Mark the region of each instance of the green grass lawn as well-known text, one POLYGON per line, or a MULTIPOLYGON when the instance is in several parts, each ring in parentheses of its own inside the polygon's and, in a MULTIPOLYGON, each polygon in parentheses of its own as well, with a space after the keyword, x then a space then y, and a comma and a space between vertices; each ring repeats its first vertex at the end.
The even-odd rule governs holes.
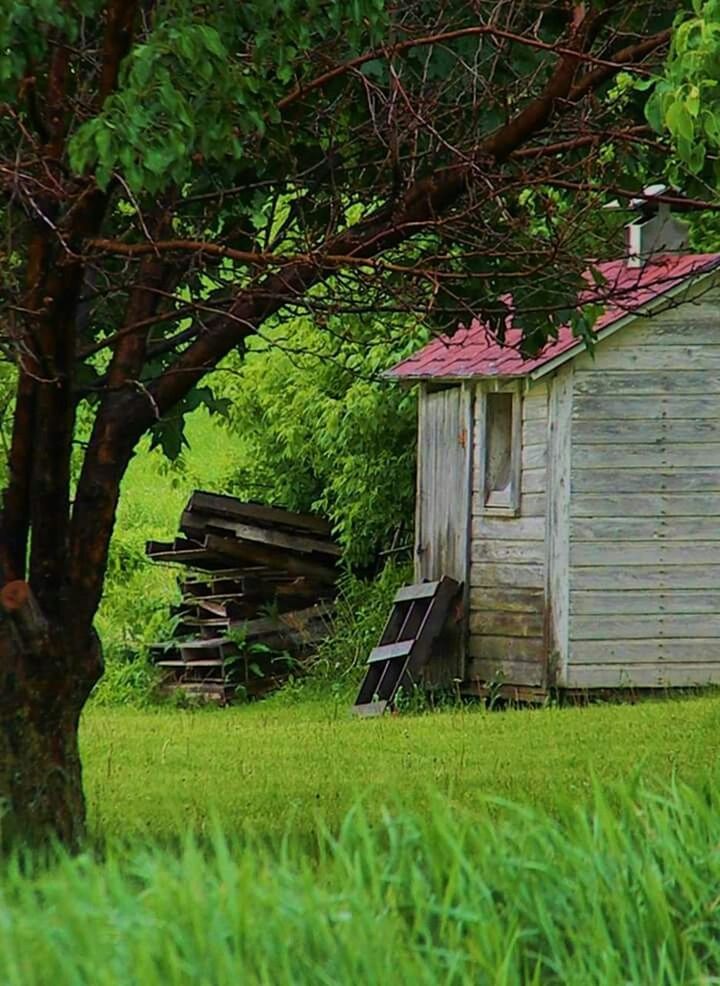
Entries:
POLYGON ((621 706, 488 713, 468 710, 360 721, 348 720, 346 703, 274 700, 251 707, 201 712, 90 709, 83 720, 82 739, 93 830, 104 852, 56 860, 48 867, 11 859, 0 871, 0 982, 5 986, 231 986, 351 986, 386 982, 406 986, 706 986, 720 981, 720 815, 716 763, 720 739, 720 696, 702 696, 621 706))
POLYGON ((319 817, 335 829, 358 796, 373 814, 383 805, 421 807, 433 792, 447 796, 451 803, 481 814, 488 810, 486 799, 500 797, 556 812, 568 803, 585 803, 592 791, 593 777, 606 786, 638 779, 656 786, 676 778, 695 784, 714 771, 720 749, 720 696, 671 698, 637 704, 487 712, 475 706, 423 715, 388 716, 378 720, 351 720, 347 700, 289 703, 280 697, 252 706, 213 711, 90 709, 83 720, 82 741, 92 832, 100 839, 134 833, 163 838, 190 828, 202 831, 216 815, 228 832, 244 829, 276 835, 283 830, 310 831, 319 817))

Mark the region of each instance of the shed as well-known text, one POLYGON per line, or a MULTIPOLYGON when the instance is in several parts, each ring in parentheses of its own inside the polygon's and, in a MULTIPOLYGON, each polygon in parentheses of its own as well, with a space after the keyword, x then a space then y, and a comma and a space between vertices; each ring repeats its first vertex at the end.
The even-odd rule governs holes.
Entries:
POLYGON ((687 687, 720 682, 720 254, 654 253, 599 265, 606 280, 607 306, 595 326, 598 340, 591 354, 567 327, 535 358, 523 359, 515 349, 521 330, 510 328, 506 345, 500 346, 480 321, 434 341, 390 371, 395 380, 420 383, 415 562, 417 581, 449 575, 465 584, 456 644, 442 652, 443 675, 460 681, 467 692, 509 686, 518 694, 543 694, 549 687, 570 690, 687 687))

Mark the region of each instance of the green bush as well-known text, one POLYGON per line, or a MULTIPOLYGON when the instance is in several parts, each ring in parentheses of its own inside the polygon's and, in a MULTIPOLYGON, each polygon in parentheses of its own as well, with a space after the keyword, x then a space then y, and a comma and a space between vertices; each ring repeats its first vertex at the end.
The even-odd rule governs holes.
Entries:
POLYGON ((390 794, 379 822, 359 805, 349 811, 337 833, 318 825, 312 839, 271 841, 255 835, 225 837, 217 830, 202 847, 188 837, 178 851, 145 845, 110 847, 101 861, 88 854, 41 869, 11 861, 3 872, 0 929, 0 979, 5 986, 141 986, 201 983, 216 986, 384 983, 418 986, 581 984, 588 986, 714 983, 720 974, 720 852, 720 801, 715 783, 698 790, 676 786, 660 794, 627 789, 616 796, 613 809, 598 789, 590 809, 568 809, 560 819, 505 803, 502 821, 464 813, 436 796, 412 812, 395 808, 390 794))
POLYGON ((243 444, 243 453, 234 478, 233 491, 239 496, 259 499, 298 510, 312 510, 330 517, 349 564, 367 564, 398 527, 411 530, 414 500, 416 428, 416 394, 382 378, 382 373, 427 338, 425 329, 403 323, 354 316, 322 326, 301 317, 276 330, 269 344, 251 351, 218 388, 232 403, 230 415, 233 428, 243 444))

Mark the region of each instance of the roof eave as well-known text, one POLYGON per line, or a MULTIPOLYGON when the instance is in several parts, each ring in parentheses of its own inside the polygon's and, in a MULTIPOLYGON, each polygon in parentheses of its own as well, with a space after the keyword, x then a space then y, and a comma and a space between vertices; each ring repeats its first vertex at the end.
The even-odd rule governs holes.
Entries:
POLYGON ((492 374, 474 373, 462 375, 408 374, 398 374, 391 371, 385 371, 381 376, 398 383, 417 383, 422 382, 455 383, 474 382, 492 380, 507 380, 524 379, 528 377, 530 373, 498 374, 492 374))
MULTIPOLYGON (((720 266, 717 265, 706 271, 689 274, 672 287, 644 304, 641 309, 626 313, 618 319, 598 332, 595 338, 598 343, 624 328, 634 320, 643 317, 649 317, 684 289, 688 288, 690 284, 694 286, 711 277, 720 273, 720 266)), ((577 344, 553 358, 528 374, 532 380, 536 380, 552 372, 582 353, 588 351, 586 344, 583 340, 578 340, 577 344)))

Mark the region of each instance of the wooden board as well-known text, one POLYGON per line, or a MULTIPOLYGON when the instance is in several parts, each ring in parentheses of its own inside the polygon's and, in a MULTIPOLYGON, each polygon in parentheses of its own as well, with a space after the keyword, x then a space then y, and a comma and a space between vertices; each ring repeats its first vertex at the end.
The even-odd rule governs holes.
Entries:
POLYGON ((572 590, 570 598, 571 614, 581 616, 604 616, 611 614, 720 614, 720 589, 694 589, 674 588, 670 579, 664 588, 640 590, 572 590))
POLYGON ((572 574, 572 590, 619 590, 666 589, 671 585, 685 589, 713 589, 720 584, 720 565, 692 564, 662 567, 656 564, 620 567, 591 565, 586 567, 574 567, 572 574))
POLYGON ((471 565, 471 586, 485 586, 493 588, 508 587, 513 587, 525 589, 544 588, 544 565, 521 565, 504 563, 476 562, 471 565))
POLYGON ((572 420, 571 416, 573 395, 574 365, 570 363, 561 369, 554 378, 550 399, 550 419, 548 481, 550 493, 547 500, 545 558, 546 647, 553 656, 552 667, 547 668, 549 683, 554 685, 556 679, 563 680, 569 652, 570 527, 571 505, 572 420))
POLYGON ((581 641, 609 642, 618 640, 651 642, 676 639, 688 640, 696 637, 707 645, 707 640, 714 640, 715 651, 720 653, 720 612, 687 614, 661 612, 654 614, 634 614, 575 615, 572 622, 573 649, 579 648, 581 641))
POLYGON ((208 550, 223 557, 227 564, 227 559, 232 558, 252 563, 263 564, 290 574, 308 577, 322 583, 335 583, 338 573, 334 568, 305 556, 299 557, 285 550, 272 545, 266 545, 237 539, 225 538, 210 534, 205 537, 205 545, 208 550))
POLYGON ((545 548, 543 541, 535 540, 498 540, 477 538, 472 541, 471 559, 473 563, 482 563, 486 562, 499 563, 513 562, 522 565, 540 565, 544 564, 545 548))
POLYGON ((484 682, 495 685, 512 684, 534 687, 542 686, 544 670, 543 666, 533 661, 511 660, 487 660, 479 658, 472 658, 468 665, 467 681, 478 683, 484 682))
POLYGON ((464 388, 457 386, 434 392, 422 389, 419 404, 418 478, 416 529, 416 583, 425 579, 436 580, 445 575, 462 582, 467 579, 470 477, 472 438, 471 395, 464 388))
POLYGON ((537 613, 543 609, 545 596, 543 589, 510 588, 504 587, 479 587, 475 586, 470 589, 470 610, 483 613, 488 611, 501 612, 537 613))
POLYGON ((720 683, 720 663, 700 662, 690 663, 666 661, 660 664, 654 662, 630 665, 612 665, 602 664, 570 665, 566 685, 571 688, 627 688, 631 687, 663 689, 673 687, 695 688, 720 683))
MULTIPOLYGON (((445 576, 463 584, 463 593, 467 592, 469 556, 475 387, 470 384, 433 392, 421 386, 418 414, 418 458, 415 536, 415 583, 427 579, 435 582, 445 576)), ((438 683, 462 676, 466 627, 463 621, 449 623, 435 642, 424 672, 427 681, 438 683)))
POLYGON ((581 395, 605 396, 612 395, 622 399, 630 395, 634 396, 662 394, 683 395, 720 395, 720 374, 709 373, 702 370, 678 370, 637 371, 631 370, 583 371, 576 367, 575 378, 575 392, 581 395))
POLYGON ((651 467, 661 469, 670 469, 689 472, 698 467, 704 468, 720 466, 720 443, 681 443, 667 444, 662 442, 641 444, 598 444, 584 445, 575 443, 573 447, 573 467, 579 470, 585 469, 620 470, 651 467))
POLYGON ((166 544, 162 542, 148 541, 146 545, 146 554, 151 561, 158 563, 183 565, 211 571, 215 571, 227 566, 227 559, 203 546, 186 549, 177 549, 171 544, 166 544))
POLYGON ((544 441, 540 444, 535 444, 529 445, 523 444, 521 457, 522 469, 545 468, 547 456, 547 446, 544 441))
MULTIPOLYGON (((659 445, 679 445, 720 443, 720 400, 716 405, 718 416, 695 419, 669 418, 664 414, 648 419, 626 418, 622 416, 605 420, 588 418, 577 419, 573 426, 573 439, 578 445, 614 444, 623 446, 647 443, 659 445)), ((648 405, 648 413, 653 409, 648 405)))
POLYGON ((712 493, 637 492, 633 493, 584 493, 574 492, 571 505, 574 523, 581 523, 584 518, 591 518, 610 520, 614 518, 627 519, 638 517, 645 519, 664 515, 678 519, 685 517, 701 517, 714 516, 720 512, 720 492, 712 493))
MULTIPOLYGON (((570 548, 570 560, 572 566, 612 567, 617 569, 638 566, 656 565, 662 568, 669 568, 673 566, 683 566, 690 562, 694 565, 720 565, 720 541, 667 541, 659 539, 654 541, 573 541, 570 548)), ((715 534, 720 536, 720 528, 716 528, 715 534)), ((683 584, 675 582, 679 587, 683 584)))
POLYGON ((667 469, 659 468, 577 468, 573 465, 572 481, 573 497, 578 493, 609 493, 613 494, 630 493, 677 493, 720 492, 720 468, 667 469))
MULTIPOLYGON (((216 520, 209 518, 199 529, 200 535, 204 537, 207 533, 214 533, 222 537, 234 537, 240 539, 304 554, 315 554, 331 556, 336 558, 341 556, 342 550, 329 540, 317 538, 286 531, 270 529, 230 520, 216 520)), ((185 511, 181 519, 181 529, 187 533, 198 531, 197 514, 185 511)))
POLYGON ((573 403, 573 418, 579 421, 598 422, 602 421, 613 422, 620 420, 628 422, 633 419, 664 418, 667 422, 681 419, 693 421, 704 418, 717 418, 720 414, 720 401, 717 396, 709 396, 705 393, 692 396, 686 395, 674 396, 668 393, 658 392, 643 396, 627 395, 622 396, 622 417, 618 415, 618 396, 575 395, 573 403))
MULTIPOLYGON (((651 341, 647 338, 633 343, 626 341, 622 344, 603 347, 599 360, 601 372, 621 370, 630 372, 635 371, 676 371, 681 372, 720 369, 720 347, 717 336, 713 344, 668 344, 658 339, 651 341)), ((592 370, 591 357, 580 357, 577 361, 577 371, 592 370)))
POLYGON ((544 641, 539 638, 499 636, 483 636, 470 634, 469 652, 471 657, 486 660, 519 660, 533 662, 539 662, 544 667, 546 652, 544 641))
POLYGON ((487 610, 482 610, 471 612, 470 619, 470 633, 474 635, 512 637, 532 637, 541 638, 544 630, 544 615, 541 608, 532 613, 516 612, 503 612, 487 610))
MULTIPOLYGON (((571 535, 574 541, 613 541, 626 543, 640 541, 666 542, 671 541, 706 541, 719 535, 719 518, 716 513, 710 513, 703 516, 675 516, 670 512, 664 514, 644 517, 630 516, 626 517, 574 518, 570 525, 571 535)), ((720 507, 720 494, 716 498, 715 511, 720 507)))
POLYGON ((240 521, 263 524, 267 526, 294 528, 329 537, 331 536, 331 528, 328 522, 322 518, 308 514, 298 513, 280 508, 252 502, 244 502, 230 496, 195 490, 189 501, 186 510, 196 511, 201 514, 226 517, 240 521))
POLYGON ((611 664, 622 663, 629 666, 638 663, 671 661, 676 663, 693 662, 711 663, 717 661, 720 666, 720 639, 716 637, 705 638, 689 636, 684 638, 678 637, 669 638, 659 637, 640 639, 631 638, 619 639, 572 641, 570 663, 575 664, 611 664))

